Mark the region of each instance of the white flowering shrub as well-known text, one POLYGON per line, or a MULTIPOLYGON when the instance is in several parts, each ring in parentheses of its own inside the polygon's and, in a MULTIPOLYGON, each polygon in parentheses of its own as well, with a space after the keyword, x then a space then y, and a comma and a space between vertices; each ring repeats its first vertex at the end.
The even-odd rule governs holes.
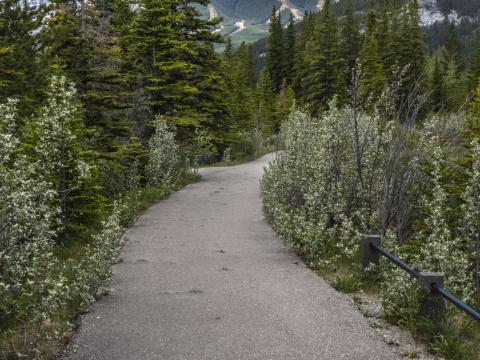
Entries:
MULTIPOLYGON (((383 309, 386 317, 403 325, 406 325, 413 322, 418 315, 420 307, 419 287, 417 281, 404 271, 386 259, 382 257, 380 261, 380 268, 378 272, 381 282, 381 292, 383 303, 383 309)), ((393 231, 388 231, 382 239, 382 246, 396 256, 404 260, 410 261, 412 259, 407 259, 407 255, 400 245, 393 231)))
POLYGON ((214 153, 214 148, 212 142, 211 137, 206 129, 195 129, 195 135, 188 155, 191 167, 194 173, 198 173, 198 170, 201 164, 206 164, 212 161, 214 153))
POLYGON ((41 179, 50 182, 57 195, 57 202, 61 212, 61 219, 67 219, 73 215, 75 205, 72 201, 72 194, 80 189, 88 176, 90 167, 86 159, 87 151, 83 143, 83 135, 84 131, 80 107, 76 99, 76 90, 73 84, 68 82, 64 76, 53 76, 51 82, 46 103, 42 108, 38 117, 35 121, 36 130, 39 134, 35 146, 35 159, 39 165, 36 174, 37 179, 41 179))
MULTIPOLYGON (((16 134, 16 116, 15 101, 11 100, 0 106, 0 358, 40 358, 45 346, 60 340, 71 326, 62 314, 69 309, 80 304, 83 309, 88 305, 99 286, 109 279, 112 265, 116 260, 122 243, 124 230, 121 225, 124 204, 115 205, 113 212, 103 226, 102 230, 96 234, 79 262, 62 260, 56 255, 61 224, 64 219, 62 206, 75 190, 80 187, 88 172, 88 166, 82 159, 76 129, 79 124, 78 107, 73 103, 74 89, 66 83, 64 78, 53 78, 51 88, 51 93, 35 124, 37 128, 34 134, 38 137, 35 149, 26 151, 16 134)), ((135 177, 132 181, 132 188, 139 182, 135 177)))
POLYGON ((422 230, 419 235, 422 245, 418 257, 418 262, 417 266, 423 271, 443 272, 446 274, 445 287, 466 301, 471 300, 473 293, 473 279, 471 271, 471 259, 468 253, 464 251, 460 240, 452 230, 447 220, 447 211, 448 207, 447 198, 447 194, 442 185, 442 177, 441 172, 444 156, 441 148, 435 146, 432 150, 432 162, 433 170, 431 175, 433 188, 431 196, 425 195, 423 201, 423 208, 426 209, 427 213, 422 230))
POLYGON ((170 128, 166 120, 159 116, 154 120, 155 132, 149 143, 149 155, 147 167, 147 176, 149 184, 156 185, 161 183, 168 184, 174 182, 183 169, 182 168, 182 164, 179 147, 175 139, 175 130, 170 128))
POLYGON ((391 135, 390 124, 382 122, 379 117, 360 114, 348 107, 339 110, 334 100, 330 105, 330 109, 318 119, 313 119, 297 109, 293 110, 288 121, 282 126, 283 150, 266 171, 262 185, 265 208, 267 215, 277 230, 296 245, 315 257, 324 261, 338 258, 353 259, 357 251, 360 234, 377 230, 379 222, 378 211, 379 204, 382 200, 384 149, 391 135))
POLYGON ((80 263, 73 265, 72 273, 75 274, 71 288, 72 298, 80 303, 81 309, 86 310, 90 304, 94 301, 94 296, 99 287, 105 284, 111 277, 113 264, 117 261, 124 239, 124 229, 121 224, 123 220, 122 215, 125 204, 121 202, 116 202, 112 213, 104 224, 102 230, 94 236, 86 251, 85 255, 80 263))
POLYGON ((56 194, 48 182, 35 176, 39 165, 30 163, 24 158, 15 154, 19 146, 19 141, 14 134, 16 112, 13 100, 6 105, 0 106, 0 275, 0 324, 0 330, 8 331, 8 325, 15 325, 29 328, 34 324, 35 330, 22 346, 35 350, 41 336, 46 336, 58 330, 48 321, 67 301, 68 287, 59 262, 53 254, 57 220, 59 215, 59 209, 50 205, 56 194), (4 324, 7 328, 3 329, 4 324))
MULTIPOLYGON (((463 195, 463 199, 464 203, 462 207, 462 212, 464 216, 463 221, 463 237, 467 245, 466 250, 473 260, 474 265, 473 268, 474 275, 476 275, 478 280, 480 276, 480 140, 477 139, 472 142, 472 167, 470 173, 470 180, 466 189, 463 195)), ((480 294, 480 280, 477 284, 477 293, 480 294)))

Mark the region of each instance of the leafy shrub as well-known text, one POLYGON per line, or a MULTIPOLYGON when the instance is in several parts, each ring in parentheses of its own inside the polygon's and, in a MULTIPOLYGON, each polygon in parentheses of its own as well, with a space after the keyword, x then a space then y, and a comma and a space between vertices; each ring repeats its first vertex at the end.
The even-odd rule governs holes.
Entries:
POLYGON ((58 228, 59 208, 51 205, 57 195, 49 182, 36 176, 40 163, 30 163, 22 156, 14 158, 20 144, 14 133, 16 113, 15 102, 11 101, 6 105, 0 106, 0 256, 0 330, 9 333, 12 324, 22 327, 33 327, 37 330, 28 339, 30 349, 35 349, 41 337, 57 330, 46 322, 62 307, 68 302, 68 288, 65 277, 61 274, 61 264, 53 254, 58 228))
POLYGON ((149 154, 147 168, 147 173, 148 183, 152 185, 163 183, 171 183, 181 173, 183 165, 181 159, 179 146, 175 140, 175 133, 174 129, 169 128, 167 121, 159 116, 154 120, 155 132, 149 142, 149 154))
POLYGON ((252 160, 257 158, 262 155, 267 154, 269 147, 261 131, 255 131, 251 132, 247 131, 242 131, 237 133, 236 139, 234 144, 231 149, 231 156, 236 159, 245 160, 252 160))

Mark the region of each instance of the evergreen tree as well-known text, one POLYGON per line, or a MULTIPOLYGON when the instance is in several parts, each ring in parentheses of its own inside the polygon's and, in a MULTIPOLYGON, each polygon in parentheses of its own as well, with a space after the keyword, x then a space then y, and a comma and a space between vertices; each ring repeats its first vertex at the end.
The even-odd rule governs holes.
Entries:
POLYGON ((400 70, 404 72, 403 84, 398 95, 399 101, 404 101, 407 97, 415 85, 419 85, 421 87, 425 87, 424 79, 424 75, 426 59, 426 47, 423 30, 422 30, 419 10, 420 10, 418 0, 412 0, 409 4, 406 11, 403 15, 401 20, 400 31, 398 63, 400 70))
MULTIPOLYGON (((206 106, 202 102, 209 92, 219 92, 215 84, 220 64, 219 59, 213 50, 212 44, 220 41, 220 36, 211 32, 221 19, 211 20, 202 19, 195 5, 208 5, 208 0, 195 1, 177 0, 155 0, 151 1, 141 0, 139 13, 134 20, 131 31, 128 35, 128 61, 136 66, 130 71, 132 83, 138 85, 138 79, 141 79, 140 87, 145 87, 148 95, 148 104, 153 114, 163 114, 175 121, 178 126, 181 138, 188 137, 189 129, 200 126, 205 123, 208 117, 204 111, 206 106)), ((209 102, 209 112, 217 112, 214 102, 209 102)))
POLYGON ((451 22, 448 27, 447 38, 446 42, 443 48, 442 54, 443 58, 443 62, 445 69, 449 68, 453 64, 458 71, 458 72, 462 72, 464 70, 465 66, 462 47, 460 42, 455 23, 451 22))
POLYGON ((254 93, 256 86, 256 69, 251 48, 243 42, 234 54, 228 64, 228 89, 231 123, 230 127, 231 135, 229 139, 231 143, 235 134, 242 130, 253 130, 255 126, 253 121, 255 104, 254 97, 254 93))
POLYGON ((45 48, 42 61, 45 67, 53 68, 52 75, 60 68, 69 79, 75 83, 80 97, 87 93, 87 89, 88 77, 92 71, 91 64, 91 59, 93 55, 93 45, 88 36, 87 28, 90 29, 94 20, 95 12, 95 8, 93 3, 83 1, 79 2, 72 0, 54 0, 52 3, 52 12, 53 16, 49 16, 47 26, 45 30, 42 34, 42 42, 45 48))
POLYGON ((307 42, 313 35, 314 30, 315 26, 315 17, 312 13, 308 12, 305 15, 302 25, 302 27, 297 38, 296 45, 296 49, 294 71, 293 88, 295 93, 298 100, 303 103, 305 98, 304 85, 304 80, 309 72, 305 61, 306 55, 306 46, 307 42))
POLYGON ((311 37, 307 42, 304 61, 308 71, 303 80, 302 89, 304 100, 309 106, 312 113, 316 115, 325 108, 334 95, 343 90, 341 72, 341 61, 338 48, 337 29, 336 16, 331 6, 331 1, 327 0, 321 12, 316 17, 315 27, 311 37))
POLYGON ((432 88, 431 97, 431 102, 433 109, 437 111, 442 110, 445 106, 446 98, 444 80, 444 75, 445 77, 443 66, 437 56, 433 61, 433 69, 431 79, 431 90, 432 88))
POLYGON ((287 87, 282 89, 277 99, 277 111, 280 125, 287 120, 290 114, 295 103, 295 94, 291 86, 287 86, 287 87))
POLYGON ((38 40, 39 34, 37 30, 39 27, 43 17, 43 9, 35 10, 25 5, 21 0, 4 0, 0 2, 0 103, 6 102, 6 98, 13 97, 20 101, 19 110, 20 115, 30 114, 41 98, 41 91, 44 87, 41 68, 39 67, 37 59, 41 49, 38 45, 38 40))
POLYGON ((357 65, 357 61, 360 56, 360 52, 362 41, 360 31, 360 24, 354 12, 354 0, 348 0, 346 3, 345 14, 341 31, 340 50, 342 60, 345 73, 345 79, 347 87, 351 87, 352 83, 354 71, 357 65))
POLYGON ((224 53, 224 58, 227 63, 229 63, 232 61, 233 55, 233 46, 232 42, 231 37, 227 37, 226 42, 224 53))
POLYGON ((382 58, 380 52, 377 34, 378 31, 377 26, 376 13, 371 9, 367 17, 364 43, 361 54, 361 69, 362 73, 361 80, 361 94, 364 100, 370 102, 365 105, 366 108, 370 108, 378 100, 386 85, 386 77, 382 58))
POLYGON ((282 24, 281 21, 281 15, 277 13, 276 9, 274 8, 270 19, 268 43, 267 46, 266 65, 266 69, 272 82, 274 90, 278 93, 280 91, 285 75, 285 68, 286 64, 285 59, 285 48, 282 24))
POLYGON ((266 136, 274 134, 279 131, 280 123, 277 115, 276 102, 276 94, 273 89, 273 84, 268 72, 264 72, 263 76, 258 85, 257 94, 257 101, 256 128, 262 131, 266 136))
POLYGON ((94 17, 89 23, 88 35, 87 40, 91 47, 91 56, 89 62, 89 70, 86 74, 85 85, 85 92, 80 96, 84 109, 84 122, 87 127, 95 129, 96 148, 105 152, 115 151, 123 145, 117 139, 129 138, 131 125, 127 122, 125 110, 129 105, 126 99, 127 86, 125 77, 122 73, 122 59, 119 51, 120 45, 119 34, 121 30, 116 23, 119 19, 117 13, 122 2, 117 0, 95 0, 92 4, 94 17))
POLYGON ((476 89, 480 81, 480 31, 477 31, 475 42, 475 44, 474 53, 470 70, 471 85, 471 89, 476 89))
POLYGON ((292 15, 291 15, 286 29, 284 38, 285 48, 284 56, 285 58, 285 65, 284 74, 285 80, 288 85, 292 85, 294 77, 295 68, 296 48, 296 36, 295 23, 292 15))
POLYGON ((389 83, 395 82, 399 69, 406 65, 401 61, 403 52, 402 42, 405 40, 402 37, 400 19, 401 21, 400 10, 397 4, 398 2, 385 0, 383 3, 379 25, 378 37, 379 41, 379 46, 382 56, 384 67, 389 83))

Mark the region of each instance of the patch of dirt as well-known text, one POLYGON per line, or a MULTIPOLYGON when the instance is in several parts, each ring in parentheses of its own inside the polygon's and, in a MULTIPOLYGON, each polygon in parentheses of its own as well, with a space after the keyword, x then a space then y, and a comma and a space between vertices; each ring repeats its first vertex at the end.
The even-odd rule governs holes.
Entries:
POLYGON ((398 327, 388 323, 384 318, 384 313, 381 300, 365 293, 348 294, 353 303, 365 317, 369 323, 371 328, 381 335, 386 343, 396 348, 398 353, 403 355, 407 359, 445 360, 444 358, 430 354, 422 343, 416 341, 411 333, 398 327))

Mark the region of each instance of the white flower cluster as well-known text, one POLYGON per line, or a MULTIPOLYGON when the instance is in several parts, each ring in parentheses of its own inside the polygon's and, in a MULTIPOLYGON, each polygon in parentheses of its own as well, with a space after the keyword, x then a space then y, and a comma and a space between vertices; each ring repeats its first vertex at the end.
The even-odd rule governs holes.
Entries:
POLYGON ((161 183, 166 184, 172 183, 178 176, 182 169, 182 164, 179 147, 175 139, 175 133, 174 129, 169 128, 167 121, 158 115, 155 121, 155 132, 149 143, 149 157, 147 167, 147 175, 149 184, 156 185, 161 183))

